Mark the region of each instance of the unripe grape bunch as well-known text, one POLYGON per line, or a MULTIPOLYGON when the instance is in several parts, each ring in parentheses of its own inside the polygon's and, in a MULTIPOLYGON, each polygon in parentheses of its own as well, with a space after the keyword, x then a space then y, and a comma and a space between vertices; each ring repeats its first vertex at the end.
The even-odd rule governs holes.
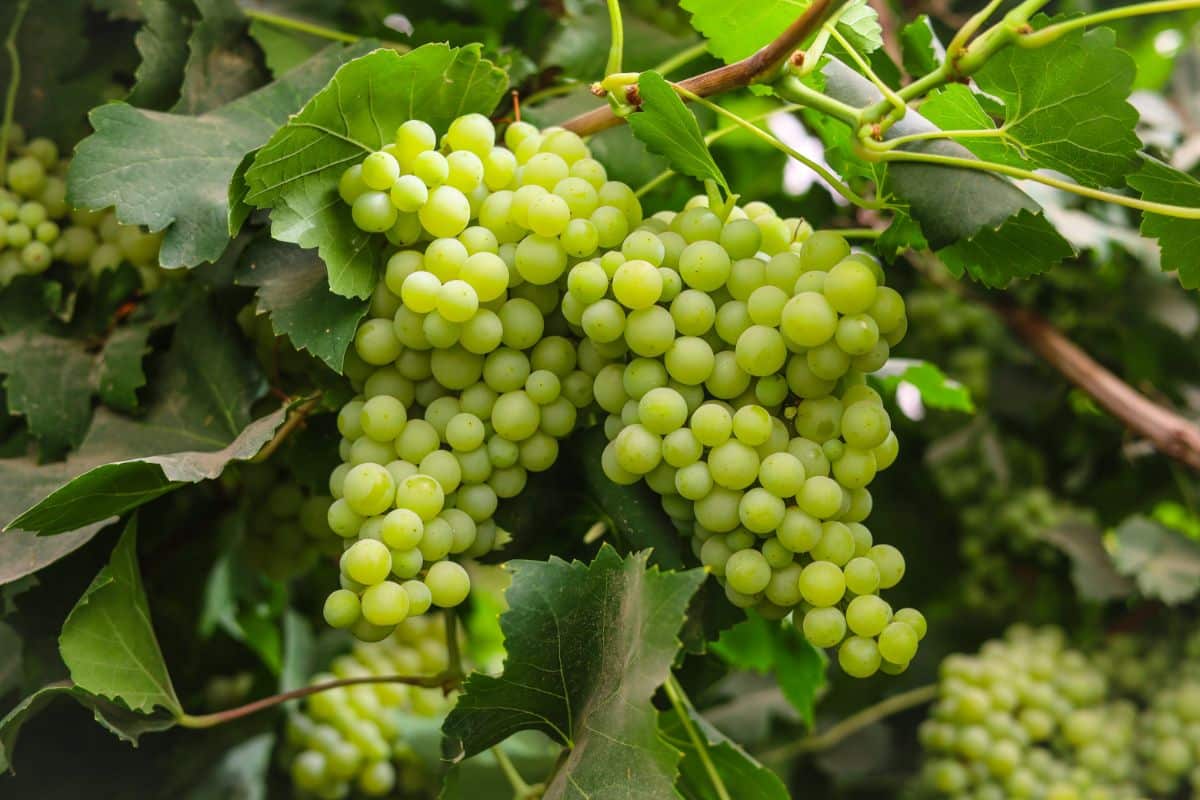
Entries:
MULTIPOLYGON (((340 798, 354 794, 370 797, 394 796, 415 797, 432 794, 432 780, 427 768, 407 744, 404 715, 439 718, 448 713, 455 699, 438 688, 424 688, 380 681, 340 687, 312 694, 304 701, 303 710, 289 715, 285 731, 292 781, 303 797, 340 798)), ((387 638, 373 643, 357 642, 349 652, 333 659, 327 672, 312 676, 311 683, 318 684, 333 680, 401 675, 414 677, 434 676, 446 670, 449 658, 443 621, 436 615, 405 619, 387 638)))
POLYGON ((26 142, 22 129, 14 123, 8 134, 10 161, 0 165, 4 178, 0 193, 0 286, 7 286, 16 276, 42 274, 56 262, 62 262, 85 274, 95 276, 128 262, 139 269, 144 290, 152 290, 161 283, 162 275, 158 262, 161 235, 146 233, 137 227, 119 224, 113 210, 95 211, 72 209, 67 202, 66 174, 70 159, 61 158, 56 144, 48 138, 34 138, 26 142))
POLYGON ((245 538, 242 547, 249 563, 274 580, 285 581, 305 573, 313 567, 322 554, 335 555, 340 552, 340 541, 328 527, 327 514, 333 498, 311 492, 283 468, 272 463, 244 465, 237 473, 243 497, 250 510, 245 538))
POLYGON ((505 146, 497 146, 491 121, 473 113, 454 120, 441 142, 428 124, 414 119, 399 126, 393 143, 346 170, 338 189, 360 229, 385 235, 395 247, 356 338, 347 371, 360 394, 339 412, 343 462, 332 474, 329 526, 347 541, 341 563, 343 588, 329 596, 325 619, 368 640, 383 636, 406 617, 461 604, 471 588, 467 571, 454 559, 483 556, 507 538, 492 519, 499 502, 522 492, 529 473, 548 469, 558 457, 558 442, 573 431, 581 411, 592 403, 592 375, 582 369, 576 341, 561 314, 561 282, 570 262, 619 243, 641 219, 641 207, 628 186, 608 180, 579 137, 562 129, 541 131, 519 122, 506 129, 505 146))

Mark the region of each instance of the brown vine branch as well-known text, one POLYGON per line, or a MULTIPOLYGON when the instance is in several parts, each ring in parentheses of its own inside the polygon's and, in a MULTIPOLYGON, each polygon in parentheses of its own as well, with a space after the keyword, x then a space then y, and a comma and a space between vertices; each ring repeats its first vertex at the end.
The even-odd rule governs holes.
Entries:
MULTIPOLYGON (((681 87, 703 97, 745 87, 770 74, 782 64, 800 44, 821 27, 834 11, 841 7, 847 0, 814 0, 802 14, 776 39, 745 59, 693 76, 678 82, 681 87)), ((580 135, 590 135, 618 125, 624 121, 607 105, 577 116, 563 123, 562 126, 580 135)))
POLYGON ((1011 306, 994 306, 998 314, 1030 347, 1072 383, 1093 398, 1098 404, 1130 430, 1150 441, 1157 450, 1193 469, 1200 470, 1200 427, 1186 419, 1177 412, 1146 397, 1099 363, 1059 331, 1047 320, 1029 310, 1011 306))
POLYGON ((1148 398, 1098 362, 1044 318, 1032 311, 982 297, 968 290, 959 282, 940 280, 935 269, 939 263, 934 255, 909 252, 905 257, 922 274, 936 284, 989 307, 1039 356, 1074 385, 1094 399, 1096 403, 1131 431, 1141 436, 1160 452, 1195 470, 1200 470, 1200 427, 1175 411, 1148 398))
POLYGON ((321 396, 317 394, 293 409, 288 415, 286 419, 269 442, 250 460, 254 463, 260 463, 269 459, 295 430, 302 425, 308 415, 316 406, 320 400, 321 396))
POLYGON ((352 685, 381 683, 402 684, 426 688, 440 688, 447 692, 460 684, 461 678, 448 673, 429 677, 373 676, 339 679, 311 685, 270 696, 238 707, 219 712, 201 715, 181 714, 175 719, 181 726, 191 728, 208 728, 250 715, 285 702, 329 690, 352 685))

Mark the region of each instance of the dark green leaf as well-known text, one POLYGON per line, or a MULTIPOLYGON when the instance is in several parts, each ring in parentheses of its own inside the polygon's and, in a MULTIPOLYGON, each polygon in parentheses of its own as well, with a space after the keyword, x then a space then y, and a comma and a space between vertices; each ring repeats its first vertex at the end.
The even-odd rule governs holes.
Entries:
POLYGON ((188 42, 188 55, 179 101, 171 110, 177 113, 202 114, 234 101, 261 85, 263 77, 259 68, 254 45, 245 39, 246 20, 234 0, 193 0, 200 15, 192 27, 188 42))
POLYGON ((420 118, 442 132, 456 116, 473 111, 491 114, 507 86, 505 74, 480 56, 480 46, 454 48, 432 43, 404 55, 384 48, 345 64, 313 99, 262 147, 244 176, 249 190, 245 200, 256 207, 271 208, 272 234, 276 239, 316 249, 328 268, 331 290, 346 297, 367 297, 375 288, 380 239, 358 229, 351 220, 349 207, 338 199, 336 186, 344 169, 392 140, 395 129, 407 119, 420 118))
POLYGON ((0 338, 0 373, 5 374, 4 387, 7 394, 9 413, 25 416, 30 432, 43 444, 43 451, 51 457, 59 457, 67 450, 78 446, 87 431, 91 415, 91 380, 92 358, 86 351, 81 341, 30 331, 25 331, 0 338))
POLYGON ((302 63, 325 46, 326 41, 316 36, 284 28, 255 19, 250 22, 249 33, 263 51, 266 63, 273 76, 277 78, 302 63))
POLYGON ((138 407, 137 390, 146 385, 146 377, 142 367, 142 359, 150 351, 147 342, 151 331, 148 325, 136 324, 118 328, 108 339, 98 358, 97 392, 101 400, 109 407, 130 413, 138 407))
POLYGON ((15 771, 13 763, 14 750, 22 727, 27 721, 58 696, 67 695, 94 712, 95 720, 123 740, 135 745, 142 734, 165 730, 176 725, 172 718, 161 715, 149 716, 133 712, 91 694, 67 681, 46 685, 22 700, 0 720, 0 771, 15 771))
MULTIPOLYGON (((1143 235, 1157 239, 1161 249, 1163 270, 1176 271, 1181 284, 1188 289, 1200 288, 1200 220, 1181 219, 1147 212, 1143 217, 1140 231, 1143 235)), ((1200 181, 1154 158, 1143 155, 1140 169, 1128 177, 1128 184, 1138 192, 1143 200, 1177 205, 1200 209, 1200 181)))
POLYGON ((890 262, 909 250, 923 251, 929 247, 919 224, 911 216, 906 209, 897 209, 890 224, 876 241, 876 252, 886 260, 890 262))
POLYGON ((1029 277, 1046 271, 1059 262, 1075 255, 1075 251, 1042 214, 1023 209, 997 227, 983 227, 969 238, 939 250, 938 254, 951 272, 960 277, 966 273, 989 286, 1002 287, 1014 278, 1029 277))
POLYGON ((1169 605, 1175 605, 1192 600, 1200 590, 1200 544, 1146 517, 1132 516, 1124 521, 1111 532, 1108 547, 1117 570, 1122 574, 1135 580, 1140 591, 1147 597, 1160 600, 1169 605))
POLYGON ((695 117, 668 83, 655 71, 642 72, 637 82, 642 104, 640 110, 629 117, 627 121, 637 137, 646 144, 650 151, 665 156, 676 171, 702 180, 714 180, 729 194, 729 184, 713 159, 695 117))
POLYGON ((1129 596, 1134 590, 1133 582, 1118 572, 1109 553, 1105 550, 1100 531, 1092 525, 1082 521, 1069 521, 1036 530, 1035 535, 1049 542, 1068 556, 1072 564, 1072 580, 1080 596, 1090 601, 1103 602, 1129 596))
POLYGON ((221 108, 197 117, 143 111, 119 102, 95 108, 90 118, 96 132, 79 144, 68 175, 69 195, 76 206, 98 209, 114 205, 122 223, 144 225, 155 231, 167 229, 160 252, 160 262, 168 267, 193 266, 219 257, 229 241, 227 185, 245 154, 260 145, 327 80, 338 65, 369 48, 368 43, 346 48, 333 45, 282 79, 221 108))
POLYGON ((0 698, 6 695, 20 684, 23 660, 23 642, 17 630, 7 623, 0 622, 0 698))
POLYGON ((132 711, 149 714, 162 707, 177 717, 182 711, 154 632, 137 559, 137 520, 135 516, 127 526, 112 554, 110 561, 100 572, 69 614, 63 626, 59 641, 60 652, 75 684, 89 693, 124 703, 132 711))
POLYGON ((901 382, 909 383, 917 389, 925 406, 941 410, 949 410, 971 413, 976 411, 968 388, 949 378, 935 364, 922 361, 907 365, 902 371, 882 378, 881 382, 887 390, 893 392, 901 382))
POLYGON ((685 703, 687 722, 700 738, 699 747, 689 734, 684 720, 675 709, 660 714, 660 730, 664 738, 685 755, 679 766, 680 775, 677 785, 684 797, 700 800, 720 800, 701 753, 701 747, 708 762, 712 764, 728 792, 739 800, 790 800, 790 796, 784 784, 776 774, 755 760, 735 742, 728 738, 706 720, 689 704, 685 703))
POLYGON ((444 725, 449 751, 458 760, 475 754, 522 730, 539 730, 572 749, 546 789, 545 798, 604 796, 636 786, 639 798, 672 798, 679 754, 659 739, 651 696, 666 679, 679 645, 677 638, 687 603, 705 576, 701 570, 676 573, 647 569, 647 554, 632 555, 623 560, 607 545, 590 565, 553 558, 548 562, 513 561, 513 582, 507 593, 509 609, 501 619, 508 654, 503 675, 495 677, 475 673, 468 678, 457 704, 444 725))
POLYGON ((900 38, 904 70, 914 78, 922 76, 936 70, 944 57, 944 49, 935 34, 929 16, 922 14, 901 29, 900 38))
POLYGON ((256 735, 227 750, 208 773, 186 796, 187 800, 264 800, 267 796, 267 779, 271 761, 271 754, 275 744, 275 734, 267 732, 256 735))
POLYGON ((307 350, 340 375, 345 354, 352 341, 359 322, 367 311, 369 302, 335 295, 330 291, 326 267, 315 252, 289 244, 261 238, 245 250, 236 279, 239 284, 257 287, 258 312, 268 314, 276 334, 287 336, 297 349, 307 350))
POLYGON ((194 10, 192 0, 142 0, 141 7, 145 21, 135 37, 135 44, 142 59, 135 74, 135 82, 127 98, 128 103, 142 108, 162 110, 170 107, 178 98, 188 56, 187 47, 190 17, 194 10))
MULTIPOLYGON (((88 542, 103 528, 105 523, 95 523, 70 532, 51 537, 45 537, 21 530, 8 530, 0 535, 0 585, 4 585, 33 573, 73 552, 88 542)), ((26 505, 60 482, 53 478, 48 485, 43 483, 44 489, 35 489, 36 494, 31 496, 28 489, 29 485, 39 486, 36 479, 22 486, 22 497, 27 499, 15 503, 10 500, 4 500, 5 516, 10 518, 19 510, 18 505, 26 505)), ((0 461, 0 477, 13 477, 16 481, 30 474, 36 475, 37 467, 32 463, 18 476, 7 475, 12 460, 0 461)))
POLYGON ((1008 134, 997 129, 995 121, 984 109, 978 96, 963 84, 952 84, 931 94, 921 105, 921 114, 943 130, 987 130, 996 132, 996 138, 963 138, 960 143, 980 159, 1022 167, 1029 163, 1018 150, 1004 139, 1008 134))
POLYGON ((753 613, 742 623, 724 632, 712 648, 717 655, 735 667, 773 674, 784 695, 811 729, 813 724, 816 695, 824 685, 826 658, 803 637, 793 624, 767 620, 753 613))

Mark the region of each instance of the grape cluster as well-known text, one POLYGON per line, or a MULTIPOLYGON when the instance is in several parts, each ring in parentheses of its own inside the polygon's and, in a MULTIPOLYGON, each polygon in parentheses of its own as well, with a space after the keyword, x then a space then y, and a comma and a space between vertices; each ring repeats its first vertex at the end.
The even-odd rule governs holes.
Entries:
MULTIPOLYGON (((301 796, 335 800, 356 792, 369 797, 387 796, 395 792, 404 797, 422 797, 429 793, 431 777, 405 740, 404 715, 440 717, 449 712, 454 700, 438 689, 383 682, 344 686, 309 695, 301 711, 288 716, 285 735, 291 756, 290 774, 301 796)), ((336 679, 394 676, 435 676, 445 670, 449 659, 444 626, 437 615, 405 619, 384 639, 375 643, 357 642, 349 653, 333 659, 328 672, 312 676, 314 685, 336 679)))
POLYGON ((1193 793, 1200 789, 1200 667, 1195 636, 1182 655, 1168 646, 1131 636, 1114 636, 1095 654, 1068 648, 1064 634, 1056 628, 1034 629, 1017 626, 1002 639, 986 643, 976 656, 953 655, 943 662, 937 703, 918 733, 928 758, 920 780, 939 795, 968 800, 1031 798, 1038 800, 1128 800, 1172 797, 1186 787, 1193 793))
POLYGON ((876 542, 864 522, 873 507, 867 485, 897 458, 898 443, 879 395, 865 383, 865 374, 879 369, 907 328, 902 297, 884 284, 881 266, 867 254, 852 253, 844 238, 832 232, 813 233, 797 220, 782 220, 762 202, 732 210, 725 221, 698 197, 681 214, 658 213, 626 237, 619 248, 573 266, 568 274, 562 314, 609 363, 595 375, 594 392, 609 440, 601 461, 608 478, 626 485, 645 479, 682 532, 691 535, 695 553, 723 582, 730 602, 779 618, 799 606, 804 634, 818 647, 836 647, 842 669, 857 677, 905 669, 926 627, 919 613, 911 609, 894 612, 876 593, 898 584, 906 567, 898 549, 876 542))
POLYGON ((343 587, 328 598, 325 619, 366 639, 384 637, 393 625, 432 606, 453 607, 465 600, 471 586, 467 571, 451 558, 482 556, 506 540, 492 518, 500 501, 522 492, 530 473, 548 469, 558 457, 558 442, 574 430, 581 411, 592 403, 592 375, 584 369, 597 361, 579 348, 561 312, 561 280, 571 262, 618 243, 641 221, 641 207, 628 186, 610 181, 577 135, 561 129, 538 130, 521 122, 508 127, 500 147, 489 119, 473 113, 454 120, 439 144, 433 128, 416 119, 399 126, 394 142, 344 172, 338 190, 361 230, 384 234, 395 247, 357 335, 347 373, 360 393, 339 412, 343 463, 332 474, 328 526, 348 543, 341 562, 343 587))
POLYGON ((270 463, 244 465, 239 472, 243 497, 252 510, 242 548, 249 563, 274 580, 285 581, 310 571, 321 554, 334 555, 340 551, 339 541, 328 527, 327 514, 333 498, 310 492, 296 481, 282 468, 270 463))
POLYGON ((46 138, 34 138, 26 142, 19 126, 13 125, 9 134, 9 149, 16 157, 1 166, 5 184, 0 189, 0 286, 6 285, 19 275, 43 273, 57 260, 95 275, 129 261, 139 269, 144 289, 151 290, 161 284, 162 274, 157 264, 161 235, 145 233, 139 227, 121 225, 111 210, 96 212, 72 209, 67 202, 66 171, 70 160, 62 159, 54 142, 46 138))

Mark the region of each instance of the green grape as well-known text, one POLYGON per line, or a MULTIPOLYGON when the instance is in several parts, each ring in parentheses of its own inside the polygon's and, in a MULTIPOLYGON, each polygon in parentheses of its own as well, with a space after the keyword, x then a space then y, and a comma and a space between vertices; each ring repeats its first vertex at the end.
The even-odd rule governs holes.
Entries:
POLYGON ((839 609, 831 607, 814 608, 805 613, 802 622, 802 630, 805 637, 814 647, 823 648, 831 648, 837 646, 845 637, 847 628, 845 618, 839 609))
POLYGON ((323 611, 324 620, 332 627, 344 630, 354 625, 360 617, 360 604, 358 596, 354 592, 344 589, 338 589, 330 594, 325 601, 323 611))
POLYGON ((799 588, 806 602, 815 607, 820 608, 833 606, 840 601, 845 591, 845 580, 842 570, 836 565, 822 561, 814 561, 805 567, 799 578, 799 588))
POLYGON ((835 232, 831 231, 819 231, 812 234, 805 243, 800 253, 800 258, 803 270, 808 271, 815 270, 828 271, 850 253, 850 249, 844 238, 835 232))
POLYGON ((391 581, 384 582, 369 586, 364 592, 361 598, 361 611, 363 619, 374 625, 385 626, 393 626, 404 620, 409 612, 409 596, 399 584, 391 581))
POLYGON ((867 555, 876 565, 879 569, 880 575, 880 587, 886 589, 891 588, 898 584, 903 576, 905 569, 904 557, 895 547, 885 544, 880 544, 872 546, 867 555))
POLYGON ((852 677, 863 678, 869 677, 879 670, 881 659, 879 648, 874 640, 860 636, 851 636, 842 643, 838 651, 838 662, 844 672, 852 677))
POLYGON ((684 248, 679 257, 679 272, 683 281, 688 287, 702 291, 711 292, 719 288, 728 280, 732 266, 731 258, 720 245, 713 241, 696 240, 684 248))
POLYGON ((383 582, 392 568, 390 551, 383 543, 372 539, 366 539, 355 542, 343 554, 341 560, 341 570, 347 577, 364 586, 371 586, 383 582))
POLYGON ((374 463, 361 463, 354 467, 346 474, 343 485, 344 499, 348 506, 356 513, 365 517, 381 514, 390 507, 396 495, 396 485, 390 473, 384 467, 374 463))
POLYGON ((857 257, 850 257, 840 261, 828 270, 823 289, 824 296, 839 313, 849 315, 859 314, 868 310, 875 301, 877 285, 875 276, 870 268, 857 257))
MULTIPOLYGON (((848 626, 856 635, 866 637, 874 637, 879 635, 891 620, 892 612, 887 603, 875 595, 864 594, 854 598, 848 605, 845 612, 848 626)), ((897 663, 908 663, 906 660, 897 663)))
POLYGON ((460 605, 470 592, 471 582, 466 570, 456 563, 448 561, 440 561, 431 566, 424 580, 425 584, 429 591, 433 605, 443 608, 450 608, 460 605))
POLYGON ((732 554, 727 561, 725 567, 725 578, 729 586, 741 594, 754 595, 766 589, 772 575, 771 567, 760 551, 752 549, 744 549, 732 554))

